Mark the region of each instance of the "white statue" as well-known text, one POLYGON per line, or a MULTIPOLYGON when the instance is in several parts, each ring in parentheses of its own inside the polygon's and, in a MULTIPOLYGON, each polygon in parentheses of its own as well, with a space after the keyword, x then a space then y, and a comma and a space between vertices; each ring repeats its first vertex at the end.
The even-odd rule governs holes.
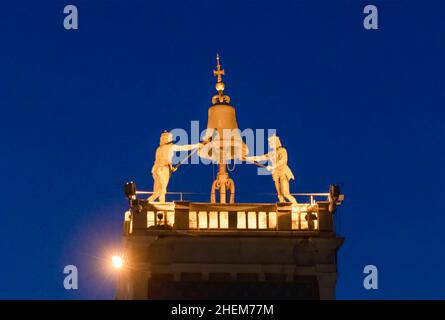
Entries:
POLYGON ((268 153, 260 156, 249 156, 244 159, 251 162, 266 161, 271 161, 272 165, 266 167, 268 171, 272 171, 272 177, 277 191, 278 197, 280 202, 285 202, 285 198, 289 201, 293 203, 297 203, 296 199, 290 194, 289 187, 289 182, 291 179, 295 179, 292 172, 287 164, 288 160, 287 151, 282 145, 280 140, 278 136, 274 135, 269 137, 268 141, 269 145, 269 150, 272 150, 268 153))
POLYGON ((158 199, 161 202, 165 202, 165 197, 171 173, 177 169, 172 166, 172 160, 174 152, 179 151, 187 151, 199 148, 205 144, 201 142, 196 144, 186 145, 177 145, 172 142, 172 134, 165 130, 161 135, 160 140, 160 144, 156 151, 155 162, 151 170, 154 181, 153 194, 148 199, 148 201, 154 201, 158 199))

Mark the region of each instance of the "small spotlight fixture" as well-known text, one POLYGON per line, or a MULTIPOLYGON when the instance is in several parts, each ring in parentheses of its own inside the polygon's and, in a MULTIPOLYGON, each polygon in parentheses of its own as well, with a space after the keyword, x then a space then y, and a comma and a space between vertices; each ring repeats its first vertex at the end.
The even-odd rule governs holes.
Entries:
POLYGON ((126 196, 129 200, 131 200, 135 199, 136 195, 136 184, 133 182, 126 182, 124 186, 124 192, 126 196))

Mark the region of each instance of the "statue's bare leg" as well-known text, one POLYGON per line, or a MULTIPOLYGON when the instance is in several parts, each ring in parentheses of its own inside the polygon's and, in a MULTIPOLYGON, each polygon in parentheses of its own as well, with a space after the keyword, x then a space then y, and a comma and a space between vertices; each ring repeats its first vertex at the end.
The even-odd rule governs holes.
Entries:
POLYGON ((167 190, 168 185, 170 177, 170 170, 168 167, 164 167, 159 174, 160 178, 160 192, 159 201, 161 202, 165 202, 167 190))
POLYGON ((290 194, 289 187, 289 182, 288 178, 284 177, 282 178, 280 178, 280 184, 282 189, 282 195, 288 200, 293 203, 297 203, 296 199, 290 194))
POLYGON ((282 194, 281 190, 280 183, 277 178, 277 180, 274 180, 277 193, 279 201, 280 202, 285 202, 285 200, 282 194))
POLYGON ((149 202, 155 201, 159 196, 160 192, 160 181, 159 176, 158 176, 155 174, 153 174, 154 184, 153 188, 153 192, 151 196, 148 199, 149 202))

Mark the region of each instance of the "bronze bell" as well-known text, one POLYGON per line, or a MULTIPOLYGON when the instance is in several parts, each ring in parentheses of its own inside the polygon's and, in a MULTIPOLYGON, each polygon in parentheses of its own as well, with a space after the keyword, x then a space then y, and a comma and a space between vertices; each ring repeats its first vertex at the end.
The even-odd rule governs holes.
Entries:
POLYGON ((213 137, 212 143, 205 146, 201 149, 199 155, 204 158, 210 159, 215 163, 227 163, 228 160, 240 159, 241 160, 248 154, 248 147, 242 140, 236 119, 235 108, 227 104, 217 104, 210 107, 208 111, 208 119, 207 130, 205 140, 209 137, 213 137))

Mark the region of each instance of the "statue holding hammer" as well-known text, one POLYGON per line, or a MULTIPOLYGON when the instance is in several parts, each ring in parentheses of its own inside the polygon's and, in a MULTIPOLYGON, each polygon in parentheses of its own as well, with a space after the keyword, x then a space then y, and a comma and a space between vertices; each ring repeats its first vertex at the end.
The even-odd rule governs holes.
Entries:
POLYGON ((179 163, 175 168, 172 164, 172 159, 175 151, 187 151, 197 149, 203 146, 209 141, 188 145, 177 145, 173 143, 173 137, 171 133, 165 130, 161 135, 160 139, 160 143, 156 151, 155 162, 151 171, 154 182, 153 193, 148 199, 149 202, 159 199, 159 202, 164 202, 171 173, 175 171, 182 163, 185 159, 179 163))
POLYGON ((266 154, 259 156, 254 156, 246 157, 245 160, 252 162, 262 167, 265 167, 267 170, 272 171, 272 177, 275 184, 276 189, 278 196, 280 202, 284 202, 286 199, 293 203, 297 203, 296 199, 291 194, 289 190, 289 181, 295 178, 287 163, 288 162, 288 158, 286 149, 282 146, 281 142, 278 136, 274 135, 270 136, 268 140, 270 152, 266 154), (259 161, 271 161, 272 165, 266 167, 256 162, 259 161))

